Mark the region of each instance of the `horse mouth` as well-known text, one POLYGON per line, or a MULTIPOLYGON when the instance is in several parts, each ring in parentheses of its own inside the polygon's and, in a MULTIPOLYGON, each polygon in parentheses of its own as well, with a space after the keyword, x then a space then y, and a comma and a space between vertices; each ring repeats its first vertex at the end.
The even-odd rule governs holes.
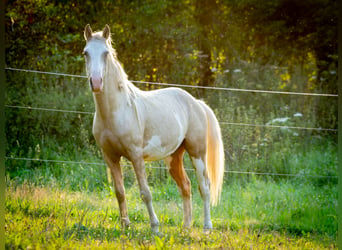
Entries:
POLYGON ((96 79, 90 78, 90 81, 89 81, 91 89, 94 92, 98 92, 102 91, 103 87, 103 85, 102 78, 96 79))

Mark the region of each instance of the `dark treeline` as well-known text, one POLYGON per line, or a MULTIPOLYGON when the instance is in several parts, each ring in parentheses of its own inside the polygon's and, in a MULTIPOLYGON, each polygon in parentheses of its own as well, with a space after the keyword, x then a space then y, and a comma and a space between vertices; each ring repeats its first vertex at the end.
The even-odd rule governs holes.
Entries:
MULTIPOLYGON (((270 0, 261 2, 256 0, 186 1, 49 1, 20 0, 16 1, 8 1, 6 13, 6 65, 12 67, 33 68, 39 70, 64 70, 67 63, 69 73, 79 73, 83 71, 81 52, 84 44, 82 30, 88 22, 96 29, 102 29, 107 22, 111 27, 114 42, 120 57, 131 79, 140 80, 150 80, 205 85, 233 85, 229 80, 229 72, 245 63, 255 62, 262 66, 275 66, 288 67, 291 81, 297 65, 301 66, 306 74, 311 74, 314 81, 301 82, 297 89, 324 90, 331 93, 337 93, 336 77, 337 57, 337 1, 317 0, 296 1, 290 0, 270 0)), ((290 89, 294 83, 288 83, 290 89)))

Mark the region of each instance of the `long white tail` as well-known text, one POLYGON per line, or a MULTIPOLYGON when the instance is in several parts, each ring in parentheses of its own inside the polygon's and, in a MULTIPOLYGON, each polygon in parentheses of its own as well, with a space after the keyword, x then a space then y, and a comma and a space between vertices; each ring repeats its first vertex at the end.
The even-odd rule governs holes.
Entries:
POLYGON ((224 172, 224 163, 225 165, 224 156, 224 151, 222 139, 220 126, 218 121, 213 111, 203 102, 201 103, 205 110, 207 115, 208 126, 207 137, 207 172, 209 177, 210 183, 210 190, 211 204, 215 206, 219 202, 221 194, 224 172))

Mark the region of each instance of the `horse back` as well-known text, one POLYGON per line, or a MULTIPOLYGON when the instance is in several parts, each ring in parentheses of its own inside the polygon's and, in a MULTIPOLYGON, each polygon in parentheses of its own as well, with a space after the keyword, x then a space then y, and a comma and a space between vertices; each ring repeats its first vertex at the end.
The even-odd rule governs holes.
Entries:
POLYGON ((205 113, 197 100, 185 91, 178 88, 168 88, 161 90, 148 92, 144 99, 144 108, 143 117, 144 123, 143 148, 146 149, 146 159, 161 159, 173 153, 183 142, 188 135, 191 134, 201 135, 202 138, 205 137, 206 131, 206 120, 205 113))

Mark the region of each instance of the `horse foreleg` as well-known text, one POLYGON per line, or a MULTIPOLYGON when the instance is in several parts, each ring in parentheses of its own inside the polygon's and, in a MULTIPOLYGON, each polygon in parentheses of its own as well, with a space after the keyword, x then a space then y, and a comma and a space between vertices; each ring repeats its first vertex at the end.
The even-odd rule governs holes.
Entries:
POLYGON ((119 207, 120 211, 121 226, 125 228, 129 226, 130 222, 128 217, 127 204, 126 206, 125 192, 123 180, 122 171, 119 162, 119 158, 117 159, 110 158, 109 156, 104 153, 104 158, 111 172, 114 182, 115 192, 119 207))
POLYGON ((137 159, 139 160, 132 161, 136 175, 140 190, 140 195, 148 210, 150 221, 151 227, 154 232, 157 233, 159 232, 159 221, 154 211, 152 204, 152 196, 150 190, 148 186, 145 170, 145 168, 144 161, 141 159, 137 159))

